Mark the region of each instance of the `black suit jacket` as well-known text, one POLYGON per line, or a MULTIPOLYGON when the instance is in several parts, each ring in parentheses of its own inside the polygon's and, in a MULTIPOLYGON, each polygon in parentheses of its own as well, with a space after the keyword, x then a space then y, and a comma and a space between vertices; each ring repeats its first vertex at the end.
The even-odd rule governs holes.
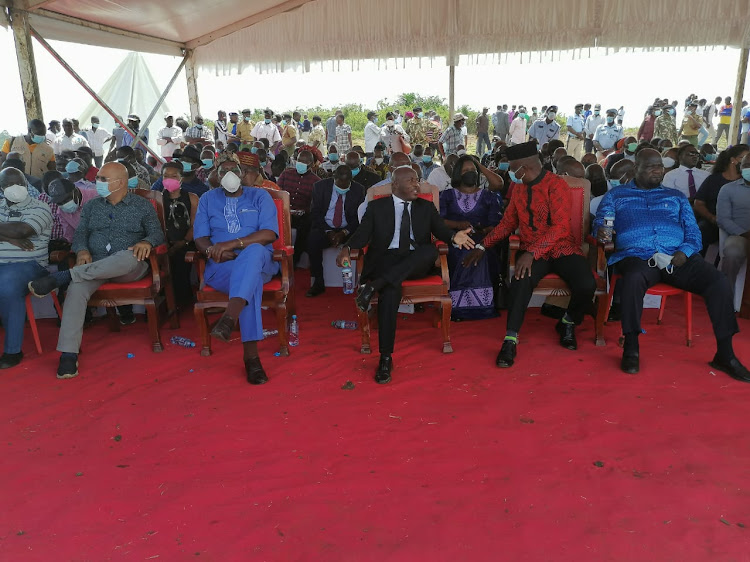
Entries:
MULTIPOLYGON (((328 178, 316 182, 313 187, 311 211, 311 229, 325 231, 332 229, 325 221, 325 216, 329 207, 333 193, 334 178, 328 178)), ((364 202, 366 193, 365 187, 358 183, 353 181, 344 201, 344 213, 347 224, 346 228, 350 233, 355 231, 359 225, 358 212, 358 207, 364 202)))
MULTIPOLYGON (((350 248, 361 248, 368 246, 364 264, 363 277, 368 278, 374 265, 380 262, 383 255, 387 252, 395 231, 395 212, 393 196, 389 196, 374 200, 368 203, 366 212, 359 227, 350 238, 347 244, 350 248)), ((415 245, 432 244, 432 235, 446 243, 450 243, 454 231, 446 226, 432 202, 419 198, 411 204, 411 223, 415 245)))

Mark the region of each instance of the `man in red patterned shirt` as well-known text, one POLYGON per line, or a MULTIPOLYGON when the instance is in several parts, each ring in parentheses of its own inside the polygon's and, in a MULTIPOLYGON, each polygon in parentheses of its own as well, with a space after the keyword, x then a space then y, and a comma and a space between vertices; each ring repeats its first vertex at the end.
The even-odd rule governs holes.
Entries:
POLYGON ((567 349, 576 350, 575 326, 582 322, 587 307, 591 304, 596 287, 596 283, 588 263, 574 237, 570 223, 571 198, 569 188, 563 179, 543 169, 537 150, 536 142, 532 141, 508 147, 509 176, 516 185, 513 195, 500 223, 464 260, 464 267, 477 263, 485 249, 503 240, 518 230, 521 248, 516 259, 515 275, 511 282, 506 336, 496 361, 497 367, 511 367, 514 362, 519 331, 534 288, 546 274, 555 273, 567 283, 571 292, 571 300, 564 317, 558 322, 556 329, 560 336, 560 344, 567 349))

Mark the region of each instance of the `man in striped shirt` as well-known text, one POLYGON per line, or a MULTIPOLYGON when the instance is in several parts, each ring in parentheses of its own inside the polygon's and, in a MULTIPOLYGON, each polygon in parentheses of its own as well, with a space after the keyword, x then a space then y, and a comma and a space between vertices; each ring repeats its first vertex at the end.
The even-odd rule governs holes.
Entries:
POLYGON ((0 369, 10 368, 19 364, 23 357, 22 348, 25 317, 25 299, 28 283, 47 274, 46 267, 48 263, 48 246, 52 225, 52 217, 49 207, 44 203, 30 196, 27 189, 26 179, 21 171, 14 168, 6 168, 0 172, 0 190, 4 196, 0 202, 0 315, 5 331, 4 351, 0 359, 0 369))

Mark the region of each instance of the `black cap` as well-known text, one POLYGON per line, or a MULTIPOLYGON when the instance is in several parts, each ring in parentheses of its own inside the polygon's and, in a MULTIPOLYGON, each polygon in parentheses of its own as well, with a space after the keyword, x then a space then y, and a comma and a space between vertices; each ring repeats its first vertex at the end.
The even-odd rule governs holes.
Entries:
POLYGON ((191 145, 189 145, 184 148, 182 152, 181 159, 193 160, 197 163, 201 162, 201 154, 198 149, 191 145))
POLYGON ((74 183, 66 179, 54 179, 49 185, 47 189, 51 202, 57 205, 62 205, 72 199, 75 187, 74 183))
POLYGON ((507 147, 506 154, 509 161, 517 160, 533 156, 538 155, 538 149, 535 141, 531 141, 522 143, 507 147))

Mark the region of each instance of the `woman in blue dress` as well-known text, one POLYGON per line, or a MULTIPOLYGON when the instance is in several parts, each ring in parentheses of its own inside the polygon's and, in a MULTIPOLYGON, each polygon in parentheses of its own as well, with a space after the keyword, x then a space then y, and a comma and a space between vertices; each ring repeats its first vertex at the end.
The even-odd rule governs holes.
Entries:
MULTIPOLYGON (((454 167, 451 182, 452 188, 442 192, 440 196, 440 213, 446 224, 457 231, 472 227, 475 232, 472 237, 475 242, 480 242, 500 221, 502 214, 502 204, 498 192, 480 188, 480 168, 473 157, 466 155, 460 158, 454 167)), ((480 262, 474 266, 464 267, 462 263, 468 251, 451 247, 448 256, 448 264, 451 278, 450 291, 453 306, 452 319, 457 320, 482 319, 497 316, 494 300, 494 282, 499 276, 499 264, 496 252, 485 252, 480 262)))

